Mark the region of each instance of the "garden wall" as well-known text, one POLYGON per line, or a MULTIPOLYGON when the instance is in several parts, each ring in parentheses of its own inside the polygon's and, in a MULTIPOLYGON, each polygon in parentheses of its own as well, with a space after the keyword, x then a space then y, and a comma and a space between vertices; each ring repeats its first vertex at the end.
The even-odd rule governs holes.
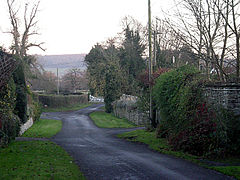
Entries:
MULTIPOLYGON (((205 94, 209 103, 217 107, 220 105, 229 110, 232 110, 235 114, 236 116, 240 116, 240 84, 209 84, 205 86, 205 94)), ((149 121, 148 117, 143 113, 138 110, 137 105, 137 97, 128 95, 123 95, 120 99, 120 100, 115 101, 113 104, 114 115, 117 117, 121 118, 125 118, 134 123, 137 125, 145 125, 150 122, 149 121)), ((157 119, 159 122, 161 118, 160 116, 160 112, 157 112, 157 119)))
POLYGON ((20 136, 32 126, 34 122, 33 123, 33 119, 31 116, 28 121, 20 126, 20 130, 19 134, 20 136))
POLYGON ((146 125, 149 121, 148 117, 143 113, 138 110, 137 105, 137 97, 128 95, 122 95, 122 97, 120 97, 120 100, 114 101, 113 106, 113 111, 115 116, 121 118, 125 118, 137 125, 146 125))
POLYGON ((235 84, 231 83, 233 84, 216 84, 206 85, 205 90, 205 94, 207 98, 208 102, 216 106, 221 105, 225 108, 233 111, 235 115, 239 116, 240 114, 240 84, 235 84))
POLYGON ((65 95, 67 96, 61 95, 39 95, 39 102, 43 104, 42 105, 53 108, 64 107, 65 107, 78 104, 88 103, 88 95, 65 95))

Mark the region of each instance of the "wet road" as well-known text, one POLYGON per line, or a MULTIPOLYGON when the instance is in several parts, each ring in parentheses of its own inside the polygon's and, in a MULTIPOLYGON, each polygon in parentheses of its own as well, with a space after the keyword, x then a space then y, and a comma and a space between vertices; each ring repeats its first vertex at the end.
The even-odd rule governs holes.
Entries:
POLYGON ((97 110, 97 109, 103 105, 93 105, 89 107, 78 111, 57 113, 45 113, 41 116, 45 118, 50 118, 62 120, 63 124, 62 130, 52 140, 65 149, 74 159, 76 163, 87 179, 92 180, 126 180, 149 180, 147 179, 156 180, 160 179, 177 180, 187 179, 192 180, 210 180, 233 179, 216 172, 200 167, 184 160, 165 155, 149 150, 146 146, 126 141, 115 137, 116 134, 126 131, 122 129, 101 129, 96 127, 88 116, 89 113, 97 110))

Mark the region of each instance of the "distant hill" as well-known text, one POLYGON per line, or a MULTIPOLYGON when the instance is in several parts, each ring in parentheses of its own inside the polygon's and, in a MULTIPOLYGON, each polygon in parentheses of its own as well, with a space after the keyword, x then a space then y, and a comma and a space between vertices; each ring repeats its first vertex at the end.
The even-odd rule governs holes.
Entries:
POLYGON ((56 73, 56 69, 58 68, 61 76, 69 69, 78 68, 84 70, 88 69, 87 68, 85 61, 84 62, 86 54, 66 54, 64 55, 53 55, 37 56, 37 62, 41 65, 42 65, 45 70, 47 71, 51 71, 55 73, 56 73))
POLYGON ((43 67, 50 68, 77 68, 86 69, 86 65, 84 61, 86 55, 84 54, 69 54, 65 55, 52 55, 38 56, 37 59, 38 63, 40 63, 43 67))

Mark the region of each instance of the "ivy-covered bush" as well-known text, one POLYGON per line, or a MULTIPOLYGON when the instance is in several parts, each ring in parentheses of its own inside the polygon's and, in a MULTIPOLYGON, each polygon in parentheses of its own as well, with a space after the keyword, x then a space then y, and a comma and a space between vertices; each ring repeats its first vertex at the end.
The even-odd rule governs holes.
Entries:
POLYGON ((197 77, 198 71, 193 68, 188 66, 184 66, 179 69, 170 71, 163 74, 158 78, 155 85, 153 89, 153 97, 156 104, 156 108, 160 110, 162 119, 161 125, 163 129, 167 129, 169 134, 177 134, 183 131, 187 127, 189 126, 190 122, 189 118, 193 118, 193 115, 198 106, 201 101, 202 95, 201 89, 201 85, 200 81, 198 81, 197 77))
POLYGON ((35 121, 39 120, 42 112, 42 106, 39 101, 39 97, 38 94, 36 94, 32 92, 31 91, 29 88, 30 87, 26 87, 28 88, 28 116, 32 117, 33 119, 33 121, 35 121))
POLYGON ((8 84, 5 85, 0 91, 0 147, 5 145, 9 143, 11 139, 14 139, 18 134, 19 133, 20 121, 19 119, 13 112, 15 105, 16 96, 15 94, 16 88, 13 80, 11 79, 8 84))
MULTIPOLYGON (((142 72, 138 77, 139 86, 141 87, 141 90, 138 96, 139 97, 137 102, 139 110, 143 112, 148 116, 149 116, 149 108, 150 90, 149 88, 151 84, 152 86, 156 83, 156 79, 162 74, 169 71, 169 69, 165 68, 159 68, 153 73, 150 80, 149 79, 149 71, 142 72)), ((157 124, 157 119, 155 119, 156 116, 154 115, 153 118, 152 120, 151 118, 151 126, 155 128, 156 128, 157 124)), ((153 108, 153 114, 156 114, 155 113, 157 109, 154 106, 153 108)), ((155 104, 154 100, 154 98, 152 103, 155 104)))
POLYGON ((113 112, 113 104, 112 104, 115 100, 119 98, 121 94, 121 88, 120 90, 121 84, 121 83, 119 79, 120 78, 120 74, 119 71, 115 65, 109 65, 106 70, 105 79, 106 83, 104 89, 104 96, 105 110, 108 114, 109 113, 113 112))
POLYGON ((46 106, 52 108, 66 107, 79 104, 88 103, 88 96, 86 95, 53 95, 39 95, 39 102, 44 106, 46 106))
POLYGON ((17 114, 21 121, 21 123, 25 123, 28 119, 27 112, 27 90, 25 80, 24 68, 22 64, 19 64, 18 67, 13 74, 13 78, 16 85, 16 100, 15 113, 17 114))
POLYGON ((7 145, 11 140, 15 139, 16 136, 18 136, 20 129, 20 119, 14 113, 10 112, 8 113, 1 113, 0 117, 1 121, 0 132, 0 147, 7 145))
POLYGON ((239 116, 235 116, 233 112, 220 107, 220 108, 218 107, 216 112, 217 116, 216 116, 218 124, 222 124, 223 125, 219 127, 223 128, 217 131, 223 132, 219 138, 224 139, 222 138, 227 137, 227 141, 225 149, 226 153, 233 155, 240 155, 240 132, 240 118, 239 116), (224 128, 224 132, 223 130, 224 128))
POLYGON ((204 94, 204 84, 200 74, 199 74, 197 70, 189 66, 185 66, 162 74, 157 80, 153 90, 153 96, 156 104, 156 108, 160 110, 161 118, 162 119, 157 129, 157 137, 167 137, 170 145, 176 150, 182 150, 195 155, 218 156, 227 154, 229 150, 236 153, 240 143, 238 141, 240 133, 240 126, 236 123, 240 124, 233 115, 226 110, 220 110, 207 104, 204 94))

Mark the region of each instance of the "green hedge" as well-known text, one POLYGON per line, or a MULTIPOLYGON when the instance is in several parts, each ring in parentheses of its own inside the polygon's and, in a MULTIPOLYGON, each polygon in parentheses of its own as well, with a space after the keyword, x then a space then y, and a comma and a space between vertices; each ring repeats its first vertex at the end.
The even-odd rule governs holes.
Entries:
POLYGON ((47 105, 47 106, 52 108, 67 107, 72 105, 88 103, 88 96, 86 95, 65 95, 67 96, 61 95, 39 95, 39 101, 43 106, 47 105))
POLYGON ((0 147, 5 145, 9 143, 11 139, 13 139, 17 136, 19 132, 20 120, 13 112, 15 106, 16 94, 16 87, 13 80, 11 79, 8 84, 5 85, 0 91, 0 147))
POLYGON ((156 108, 161 110, 162 121, 167 123, 162 123, 169 132, 169 133, 176 134, 180 132, 184 129, 189 125, 189 118, 192 118, 192 114, 193 114, 199 102, 202 97, 202 93, 199 89, 201 84, 198 82, 197 77, 198 71, 192 67, 185 66, 178 69, 162 74, 157 80, 155 85, 153 89, 153 94, 154 100, 156 104, 156 108))
POLYGON ((17 114, 21 121, 21 123, 25 123, 28 119, 27 112, 27 89, 25 79, 24 66, 21 64, 19 64, 18 67, 13 74, 13 78, 16 85, 16 100, 15 113, 17 114))
POLYGON ((35 121, 39 120, 42 112, 42 107, 39 101, 39 97, 38 94, 31 92, 29 88, 28 89, 28 116, 32 117, 33 119, 33 121, 35 121))
POLYGON ((175 149, 184 151, 195 155, 214 156, 221 156, 230 153, 239 154, 240 143, 237 137, 240 137, 240 121, 230 112, 224 109, 220 110, 208 104, 204 95, 204 84, 200 74, 197 70, 189 66, 185 66, 163 74, 158 78, 153 90, 153 97, 156 104, 156 108, 160 110, 161 117, 162 119, 157 128, 157 137, 167 137, 170 145, 175 149))

